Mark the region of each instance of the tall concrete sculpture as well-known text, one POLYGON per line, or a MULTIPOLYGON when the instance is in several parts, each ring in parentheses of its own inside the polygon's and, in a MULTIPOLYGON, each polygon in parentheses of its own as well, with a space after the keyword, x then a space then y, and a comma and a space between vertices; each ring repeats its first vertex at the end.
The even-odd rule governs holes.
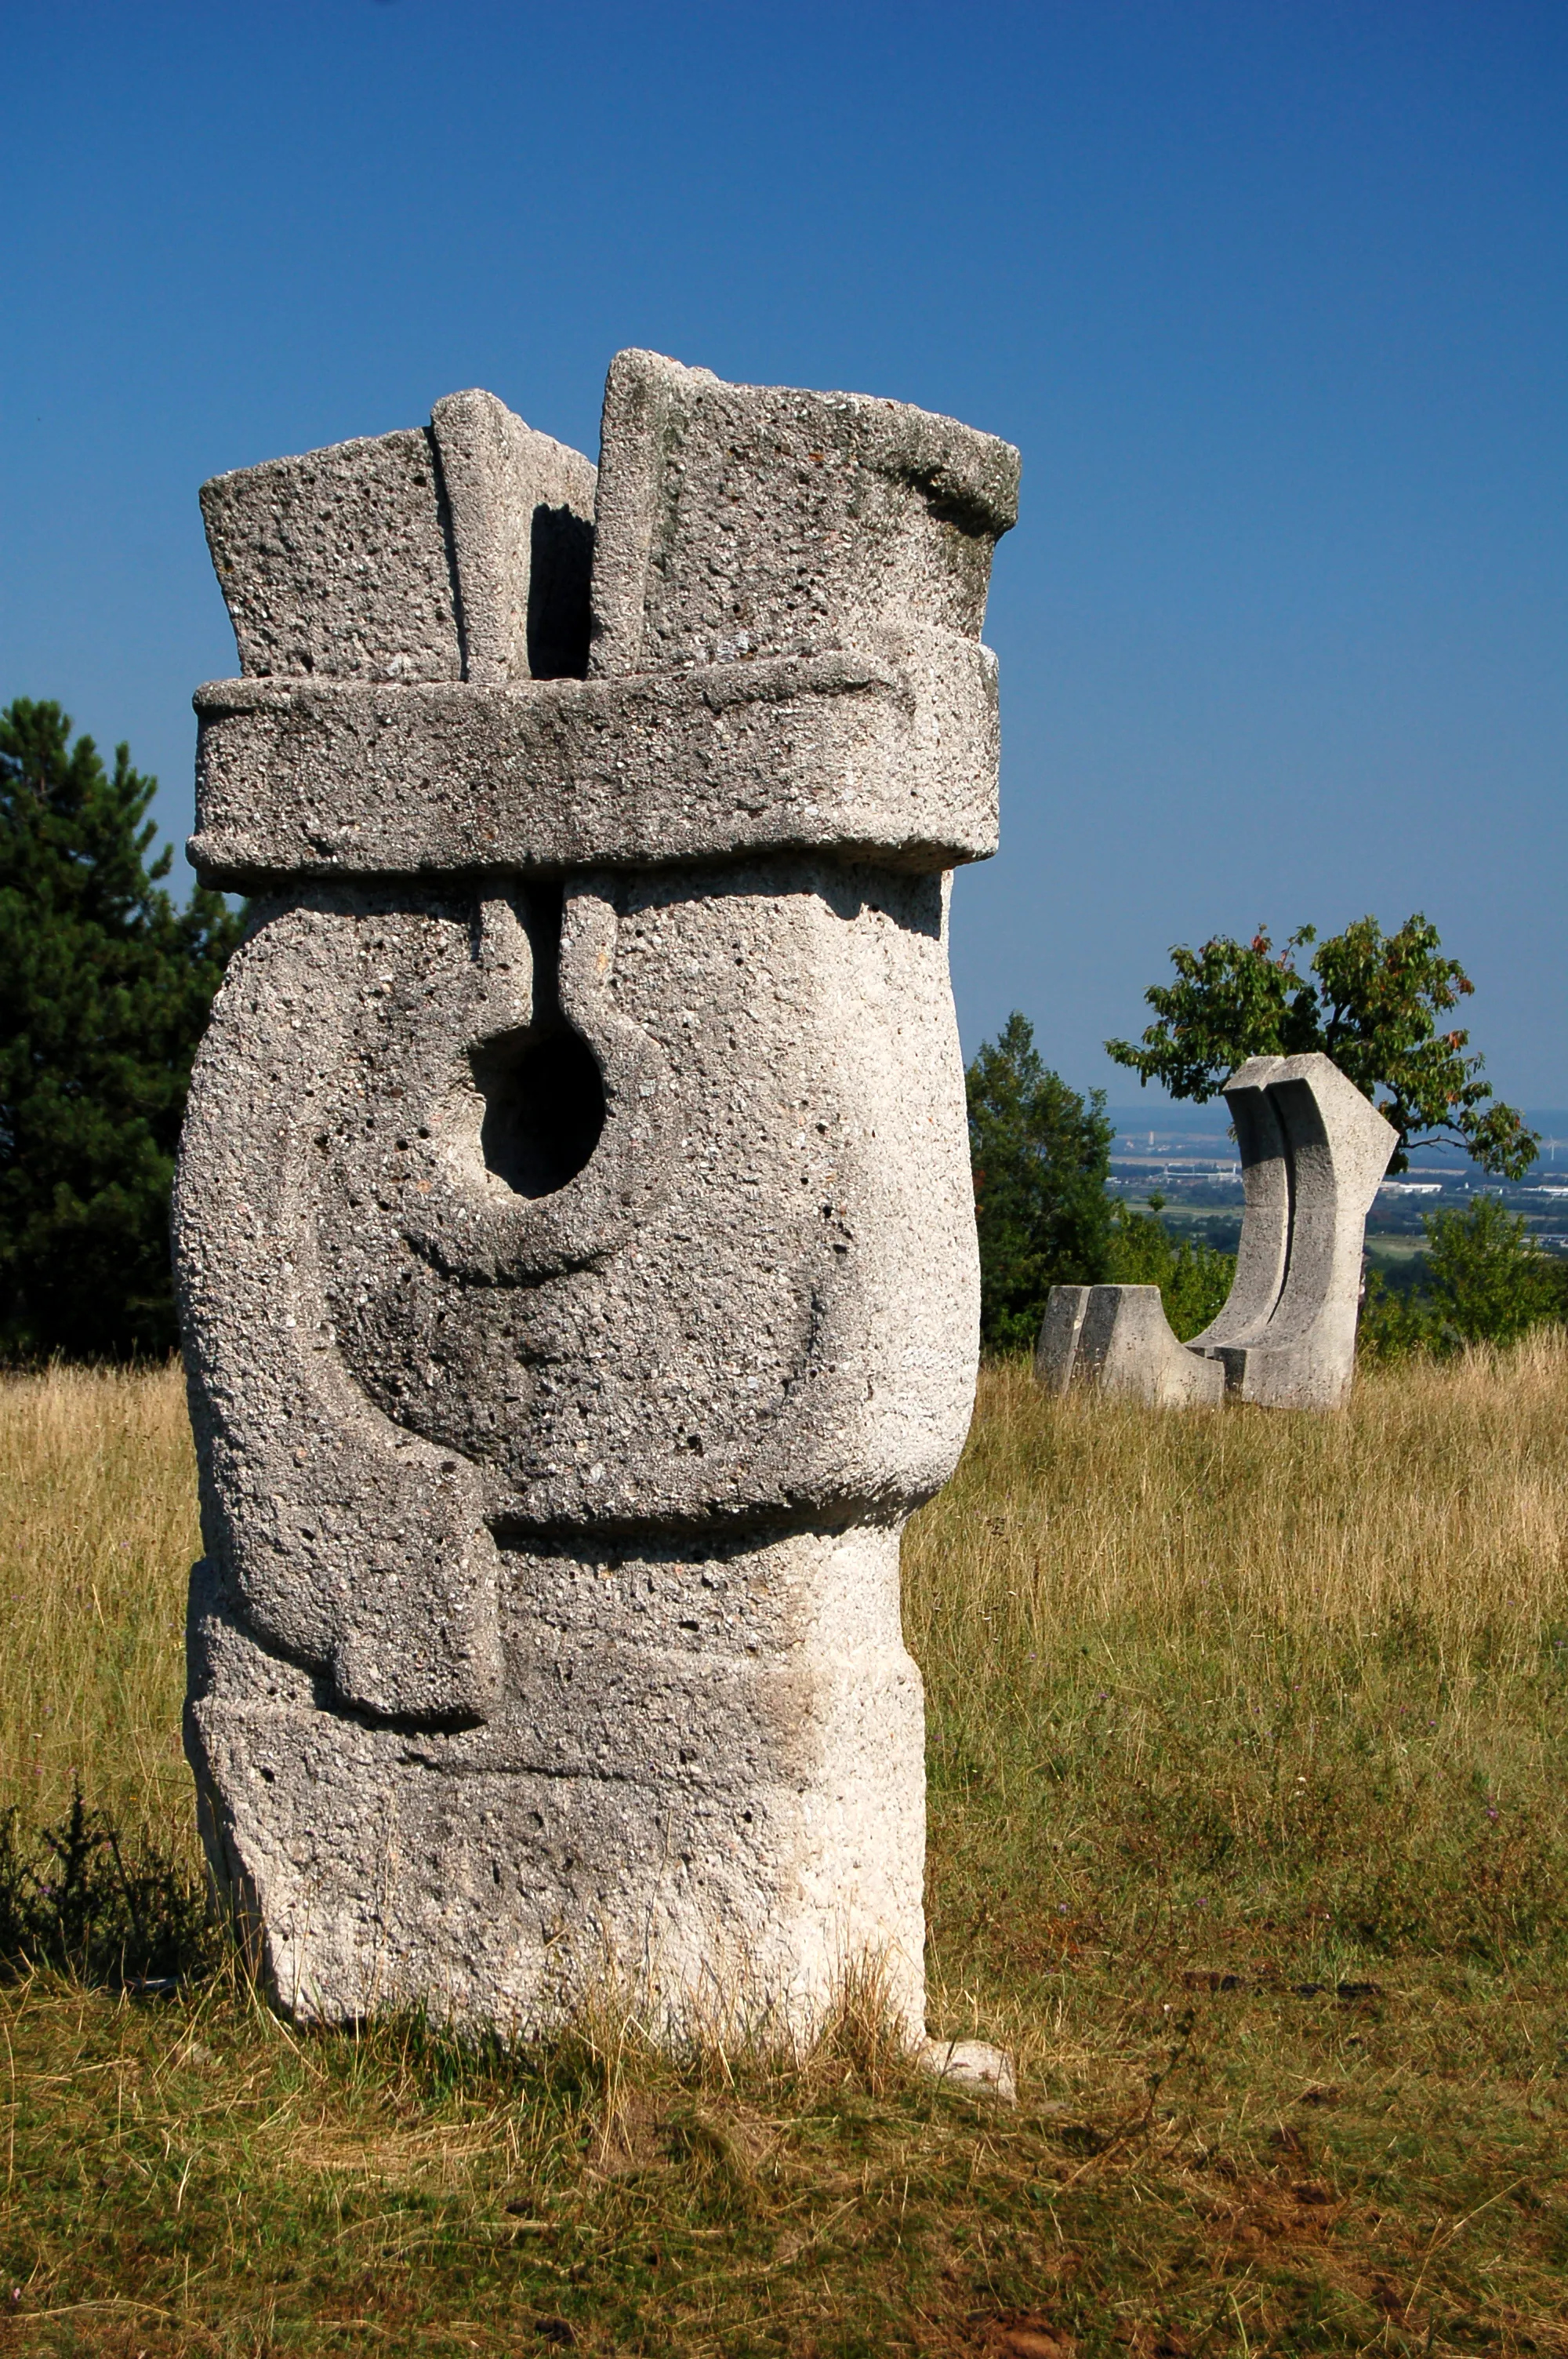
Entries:
POLYGON ((1227 1396, 1281 1408, 1328 1408, 1340 1403, 1352 1381, 1365 1223, 1399 1135, 1326 1056, 1317 1053, 1251 1059, 1225 1086, 1242 1164, 1244 1209, 1236 1277, 1225 1304, 1211 1324, 1184 1346, 1169 1329, 1157 1287, 1057 1287, 1051 1289, 1036 1354, 1037 1374, 1053 1392, 1079 1381, 1161 1406, 1217 1405, 1227 1396))
POLYGON ((198 870, 254 899, 254 923, 225 981, 194 1079, 177 1191, 177 1249, 207 1550, 191 1583, 189 1737, 211 1864, 287 2009, 332 2021, 398 2003, 514 2032, 547 2026, 600 1973, 633 1983, 665 2024, 737 2008, 787 2036, 810 2031, 846 1966, 873 1953, 911 2039, 923 2033, 924 1711, 898 1611, 901 1525, 948 1475, 967 1430, 977 1360, 978 1281, 962 1081, 946 956, 946 871, 995 849, 995 660, 979 642, 994 540, 1015 520, 1017 453, 950 420, 862 397, 745 387, 633 351, 610 369, 599 472, 479 392, 452 396, 418 429, 217 478, 202 505, 245 676, 200 691, 198 870))

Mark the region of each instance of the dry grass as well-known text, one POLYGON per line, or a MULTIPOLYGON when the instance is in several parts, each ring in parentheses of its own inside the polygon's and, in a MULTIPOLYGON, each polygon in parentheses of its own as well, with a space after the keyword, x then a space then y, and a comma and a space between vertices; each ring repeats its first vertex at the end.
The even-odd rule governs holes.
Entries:
MULTIPOLYGON (((1516 1351, 1367 1377, 1346 1412, 1328 1419, 1244 1410, 1171 1415, 1079 1397, 1046 1402, 1021 1369, 989 1372, 970 1447, 956 1482, 913 1526, 905 1558, 910 1636, 930 1691, 935 1925, 984 1913, 983 1895, 1031 1878, 1040 1897, 1087 1939, 1124 1940, 1152 1914, 1206 1925, 1216 1955, 1288 1932, 1303 1974, 1355 1973, 1367 1955, 1409 1951, 1496 1960, 1562 1934, 1568 1863, 1560 1800, 1568 1668, 1568 1340, 1552 1334, 1516 1351)), ((1041 1932, 1014 1924, 990 1977, 1012 1988, 1041 1932)))
POLYGON ((914 1523, 906 1560, 911 1642, 932 1677, 957 1647, 985 1637, 998 1668, 1012 1649, 1048 1652, 1080 1631, 1271 1629, 1309 1653, 1365 1660, 1392 1629, 1414 1624, 1456 1670, 1502 1647, 1515 1663, 1531 1661, 1568 1613, 1568 1332, 1544 1329, 1509 1355, 1488 1352, 1363 1375, 1346 1411, 1324 1418, 1233 1408, 1169 1415, 1080 1393, 1046 1402, 1022 1363, 985 1371, 970 1448, 957 1479, 914 1523))
MULTIPOLYGON (((0 1993, 0 2353, 154 2354, 579 2350, 600 2354, 973 2354, 1212 2359, 1224 2353, 1568 2354, 1567 1853, 1561 1800, 1568 1753, 1568 1348, 1543 1337, 1512 1355, 1370 1376, 1343 1416, 1165 1415, 1041 1396, 1019 1370, 988 1371, 965 1465, 906 1543, 908 1630, 929 1688, 933 2028, 1004 2034, 1020 2055, 1021 2104, 1007 2114, 933 2088, 886 2050, 871 1994, 852 1992, 823 2049, 790 2068, 721 2049, 676 2067, 609 2004, 547 2053, 465 2051, 407 2023, 304 2038, 274 2021, 230 1964, 169 1999, 119 1998, 41 1975, 0 1993)), ((0 1387, 2 1801, 59 1810, 73 1780, 192 1855, 177 1732, 184 1574, 196 1541, 178 1382, 59 1373, 0 1387)))
POLYGON ((185 1595, 189 1567, 200 1552, 193 1458, 182 1378, 175 1367, 150 1373, 114 1373, 56 1366, 43 1374, 0 1380, 0 1809, 16 1804, 27 1818, 60 1815, 77 1781, 128 1830, 184 1831, 190 1821, 189 1776, 180 1749, 185 1595))

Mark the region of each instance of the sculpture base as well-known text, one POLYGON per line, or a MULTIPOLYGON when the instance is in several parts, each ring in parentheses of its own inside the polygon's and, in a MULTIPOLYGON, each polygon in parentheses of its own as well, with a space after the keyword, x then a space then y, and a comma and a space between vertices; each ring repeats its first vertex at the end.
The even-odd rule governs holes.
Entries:
POLYGON ((1073 1383, 1088 1384, 1109 1395, 1141 1400, 1152 1407, 1220 1406, 1226 1394, 1226 1370, 1217 1357, 1206 1357, 1176 1339, 1166 1318, 1160 1288, 1153 1285, 1055 1286, 1051 1288, 1035 1353, 1035 1375, 1050 1392, 1063 1395, 1073 1383))
POLYGON ((851 1971, 871 1962, 910 2043, 923 2038, 924 1718, 920 1675, 901 1643, 896 1527, 862 1527, 680 1552, 625 1547, 503 1549, 507 1701, 484 1724, 444 1731, 346 1715, 315 1674, 265 1650, 236 1616, 205 1562, 192 1576, 188 1739, 212 1875, 281 2008, 296 2017, 336 2023, 416 2006, 439 2020, 518 2038, 549 2030, 608 1986, 633 2005, 655 2037, 675 2042, 707 2027, 784 2046, 811 2038, 851 1971))

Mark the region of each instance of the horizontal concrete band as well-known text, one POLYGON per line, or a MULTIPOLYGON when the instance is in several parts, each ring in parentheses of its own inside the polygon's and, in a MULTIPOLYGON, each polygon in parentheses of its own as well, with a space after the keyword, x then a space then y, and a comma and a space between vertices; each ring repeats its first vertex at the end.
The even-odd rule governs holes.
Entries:
POLYGON ((198 826, 189 854, 206 883, 244 891, 278 878, 654 866, 784 852, 827 852, 914 871, 935 871, 991 855, 998 839, 995 658, 979 643, 935 632, 893 653, 841 652, 517 686, 267 679, 212 683, 199 690, 198 826))

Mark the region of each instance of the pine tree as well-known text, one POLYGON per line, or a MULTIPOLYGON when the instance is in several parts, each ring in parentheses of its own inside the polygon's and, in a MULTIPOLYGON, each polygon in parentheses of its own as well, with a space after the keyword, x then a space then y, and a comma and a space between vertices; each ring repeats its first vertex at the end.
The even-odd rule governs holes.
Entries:
POLYGON ((982 1341, 993 1352, 1033 1348, 1050 1288, 1054 1283, 1097 1283, 1108 1277, 1111 1207, 1106 1190, 1112 1133, 1100 1091, 1082 1096, 1045 1066, 1033 1045, 1033 1027, 1014 1011, 996 1041, 984 1043, 965 1075, 981 1268, 982 1341))
POLYGON ((173 1161, 194 1050, 240 925, 220 895, 199 887, 180 909, 162 886, 173 856, 168 847, 147 865, 157 830, 145 817, 157 781, 133 769, 127 745, 118 745, 111 776, 86 734, 70 743, 72 723, 55 702, 17 699, 0 713, 0 1355, 118 1358, 167 1352, 176 1339, 167 1227, 173 1161))

